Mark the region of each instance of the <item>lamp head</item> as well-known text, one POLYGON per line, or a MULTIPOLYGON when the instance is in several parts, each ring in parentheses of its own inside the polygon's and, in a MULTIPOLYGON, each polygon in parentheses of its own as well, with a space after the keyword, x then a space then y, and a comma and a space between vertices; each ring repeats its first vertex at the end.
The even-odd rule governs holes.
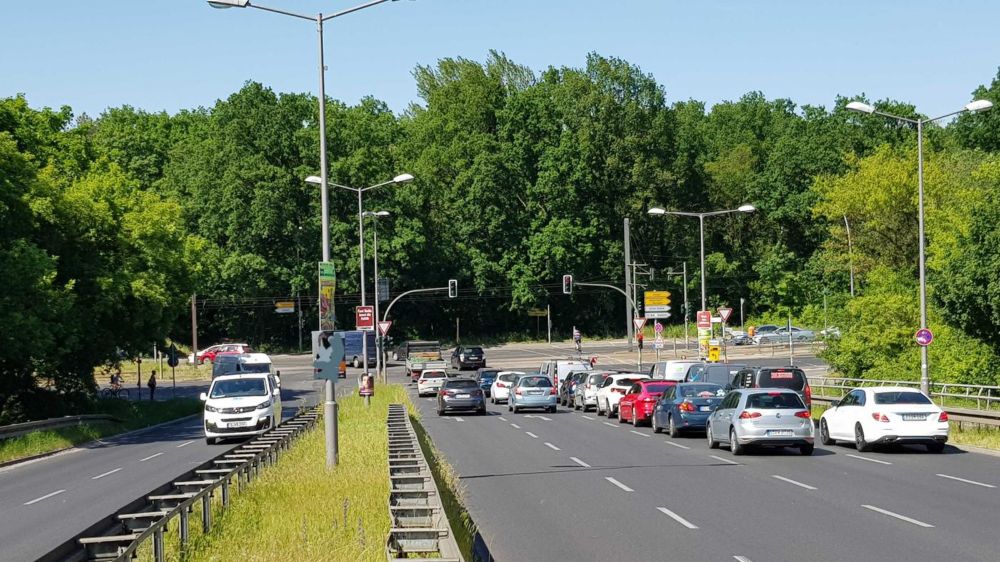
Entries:
POLYGON ((757 208, 750 204, 745 204, 737 208, 738 211, 746 213, 754 212, 757 208))
POLYGON ((242 8, 246 8, 249 4, 249 0, 208 0, 208 3, 211 7, 219 9, 226 9, 235 7, 242 8))
POLYGON ((846 108, 849 110, 870 114, 875 112, 875 107, 871 105, 858 101, 854 101, 847 104, 846 108))
POLYGON ((392 179, 394 183, 406 183, 410 182, 415 178, 411 174, 407 173, 398 175, 392 179))
POLYGON ((652 207, 646 212, 650 215, 657 216, 662 216, 666 214, 666 210, 662 208, 658 207, 652 207))
POLYGON ((391 213, 390 212, 385 210, 381 210, 374 213, 376 217, 385 217, 390 215, 391 213))
POLYGON ((305 180, 306 183, 321 185, 322 183, 322 178, 318 176, 308 176, 305 180))
POLYGON ((979 99, 972 102, 966 105, 965 109, 970 112, 985 111, 990 109, 993 107, 993 103, 991 101, 983 99, 979 99))

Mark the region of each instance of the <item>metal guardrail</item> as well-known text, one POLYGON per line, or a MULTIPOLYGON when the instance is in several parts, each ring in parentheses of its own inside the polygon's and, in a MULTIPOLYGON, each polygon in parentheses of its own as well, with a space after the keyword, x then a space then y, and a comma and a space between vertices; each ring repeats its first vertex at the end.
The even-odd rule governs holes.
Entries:
POLYGON ((26 422, 4 426, 0 426, 0 440, 15 437, 44 429, 50 429, 78 425, 85 423, 97 421, 114 421, 118 419, 113 416, 105 414, 89 414, 87 415, 67 416, 56 418, 26 422))
POLYGON ((223 453, 195 469, 133 501, 40 558, 40 562, 112 561, 129 562, 135 557, 138 549, 147 541, 152 541, 153 558, 157 562, 165 561, 164 534, 173 520, 178 519, 178 536, 182 548, 190 538, 190 515, 200 501, 202 529, 204 533, 210 532, 212 523, 212 498, 220 492, 223 509, 229 505, 232 482, 235 478, 238 492, 259 474, 263 468, 276 462, 280 453, 288 449, 293 440, 315 424, 319 414, 315 408, 298 414, 269 431, 230 451, 223 453))
POLYGON ((400 404, 390 404, 387 413, 390 491, 389 504, 391 527, 386 544, 386 557, 388 561, 432 559, 436 562, 464 562, 440 498, 439 492, 404 406, 400 404))

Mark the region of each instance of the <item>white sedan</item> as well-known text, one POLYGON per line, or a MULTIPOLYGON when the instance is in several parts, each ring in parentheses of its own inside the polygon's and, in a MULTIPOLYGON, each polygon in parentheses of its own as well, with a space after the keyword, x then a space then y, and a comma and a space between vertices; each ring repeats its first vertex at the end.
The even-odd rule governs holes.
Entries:
POLYGON ((493 404, 505 403, 508 401, 511 388, 520 376, 524 376, 525 372, 515 371, 500 371, 491 386, 490 393, 490 399, 493 404))
POLYGON ((613 415, 617 415, 618 405, 622 397, 631 387, 636 381, 651 379, 648 375, 637 373, 626 373, 624 374, 613 374, 606 377, 602 385, 597 392, 597 396, 596 409, 597 415, 607 415, 610 419, 613 415))
POLYGON ((924 444, 930 452, 938 453, 943 451, 949 435, 948 415, 917 389, 904 387, 872 387, 855 389, 842 399, 831 404, 820 418, 820 439, 825 446, 841 441, 854 441, 858 451, 869 451, 875 445, 897 443, 924 444))

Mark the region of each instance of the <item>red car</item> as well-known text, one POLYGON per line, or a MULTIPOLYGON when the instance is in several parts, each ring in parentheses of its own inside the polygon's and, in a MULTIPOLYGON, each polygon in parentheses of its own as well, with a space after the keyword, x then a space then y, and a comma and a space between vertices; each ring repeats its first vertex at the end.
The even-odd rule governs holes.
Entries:
POLYGON ((648 423, 651 419, 656 403, 666 389, 677 384, 676 381, 656 380, 643 380, 635 383, 620 400, 618 417, 620 423, 632 422, 633 426, 648 423))
POLYGON ((240 354, 253 352, 250 346, 244 343, 228 343, 214 345, 203 350, 197 353, 196 358, 198 364, 202 364, 207 361, 211 363, 215 361, 216 356, 222 354, 240 354))

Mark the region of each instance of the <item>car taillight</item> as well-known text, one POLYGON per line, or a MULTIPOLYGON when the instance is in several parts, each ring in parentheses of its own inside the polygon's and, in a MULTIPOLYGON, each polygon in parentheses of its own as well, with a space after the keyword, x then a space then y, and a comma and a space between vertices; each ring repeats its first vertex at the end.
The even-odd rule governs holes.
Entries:
POLYGON ((657 400, 657 398, 652 397, 648 397, 643 399, 643 402, 650 403, 655 403, 657 400))
POLYGON ((811 391, 811 387, 807 384, 805 388, 805 394, 804 392, 806 406, 811 409, 811 404, 812 400, 811 398, 812 394, 811 391))
POLYGON ((522 395, 522 391, 520 387, 519 387, 515 389, 515 394, 518 395, 522 395))
POLYGON ((874 411, 871 415, 874 420, 877 421, 881 422, 886 423, 890 421, 888 417, 884 414, 879 413, 874 411))
POLYGON ((444 390, 439 390, 438 396, 446 396, 447 394, 448 393, 444 390))
POLYGON ((809 419, 811 414, 807 411, 803 410, 804 411, 798 411, 794 413, 795 417, 803 418, 805 419, 809 419))
POLYGON ((752 412, 744 411, 740 413, 739 419, 753 419, 761 417, 761 412, 752 412))
POLYGON ((949 417, 947 413, 942 411, 939 415, 938 420, 938 422, 947 422, 949 421, 949 417))
POLYGON ((478 396, 479 396, 483 394, 483 391, 480 389, 475 389, 472 394, 478 396))
MULTIPOLYGON (((685 412, 694 412, 695 408, 693 404, 688 401, 683 401, 679 406, 679 410, 685 412)), ((741 414, 741 418, 743 417, 741 414)), ((743 413, 746 414, 746 412, 743 413)))
POLYGON ((557 393, 557 389, 554 387, 552 387, 550 391, 550 395, 556 395, 557 393))
POLYGON ((504 383, 500 382, 497 383, 498 388, 506 388, 506 385, 504 383))

